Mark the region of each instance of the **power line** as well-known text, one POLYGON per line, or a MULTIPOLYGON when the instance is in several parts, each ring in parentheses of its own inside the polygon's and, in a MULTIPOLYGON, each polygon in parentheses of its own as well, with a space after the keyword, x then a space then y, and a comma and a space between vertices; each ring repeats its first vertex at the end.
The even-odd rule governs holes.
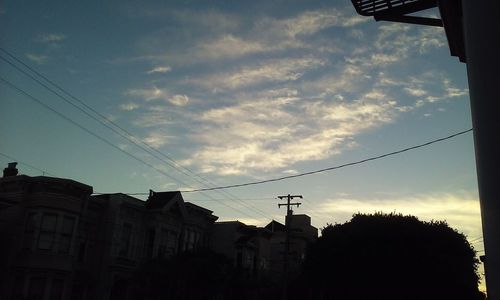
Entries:
MULTIPOLYGON (((117 150, 130 157, 155 170, 159 173, 174 180, 183 185, 188 186, 189 185, 174 177, 170 175, 162 170, 147 162, 131 153, 117 146, 105 138, 95 133, 56 110, 50 106, 44 103, 35 97, 23 90, 7 80, 0 76, 0 80, 6 85, 15 90, 19 93, 25 96, 29 99, 37 103, 47 109, 86 132, 117 150)), ((228 204, 223 202, 219 202, 220 204, 240 213, 252 218, 250 215, 238 209, 233 207, 228 204)))
MULTIPOLYGON (((130 133, 118 125, 89 106, 84 103, 84 102, 69 94, 69 96, 76 100, 90 110, 102 118, 107 122, 113 125, 123 131, 121 132, 109 125, 105 123, 96 117, 86 111, 71 101, 36 78, 30 74, 21 69, 17 66, 0 55, 0 59, 4 61, 13 67, 17 70, 36 82, 51 92, 89 117, 93 119, 114 132, 123 138, 134 144, 140 148, 144 151, 157 158, 161 160, 168 165, 176 169, 175 166, 173 166, 168 162, 156 156, 148 150, 139 144, 139 142, 144 143, 138 138, 134 136, 130 133), (124 132, 130 136, 127 136, 123 133, 124 132)), ((17 61, 22 64, 36 74, 40 76, 50 83, 57 87, 60 90, 67 94, 64 90, 41 74, 13 56, 9 54, 12 57, 17 61)), ((3 51, 7 53, 4 49, 0 48, 3 51)))
POLYGON ((37 98, 26 92, 12 83, 0 76, 0 80, 6 85, 10 87, 18 92, 22 94, 31 100, 34 101, 40 105, 56 114, 67 121, 78 127, 86 132, 91 135, 119 151, 136 160, 154 169, 160 173, 184 185, 187 185, 184 183, 179 181, 175 178, 166 173, 145 161, 123 149, 115 145, 111 142, 105 138, 97 134, 80 124, 46 104, 41 101, 37 98))
MULTIPOLYGON (((197 182, 206 187, 208 186, 215 187, 216 185, 187 168, 177 163, 174 159, 153 147, 114 122, 81 100, 70 93, 53 81, 31 67, 5 49, 0 48, 0 50, 9 56, 9 57, 29 70, 81 105, 92 112, 100 118, 98 118, 91 114, 81 107, 77 105, 50 87, 2 56, 0 58, 2 60, 37 83, 57 96, 64 101, 77 109, 86 115, 117 134, 121 137, 132 143, 155 158, 161 161, 183 175, 193 179, 197 182), (157 153, 166 158, 166 160, 154 153, 157 153), (187 173, 193 173, 194 177, 187 173), (202 181, 201 181, 195 177, 199 177, 202 181)), ((247 208, 252 210, 258 214, 267 218, 270 218, 265 212, 255 207, 248 205, 237 197, 225 191, 219 191, 219 193, 227 195, 226 198, 230 200, 232 198, 238 201, 247 208)))
MULTIPOLYGON (((271 179, 232 185, 222 186, 216 186, 206 179, 186 168, 180 165, 174 160, 167 155, 139 139, 125 129, 121 127, 114 122, 83 102, 43 75, 1 47, 0 50, 19 63, 54 86, 61 91, 82 105, 96 114, 110 124, 121 130, 124 134, 93 116, 61 95, 9 61, 2 57, 0 58, 18 70, 58 96, 87 115, 134 144, 154 157, 162 161, 179 172, 194 179, 203 185, 208 186, 206 184, 180 170, 182 168, 200 178, 205 182, 209 182, 212 187, 197 189, 186 190, 181 192, 187 193, 191 192, 220 191, 226 189, 254 185, 284 180, 333 170, 355 165, 383 158, 419 148, 435 143, 449 139, 459 135, 464 134, 472 130, 471 129, 415 146, 373 157, 341 165, 308 172, 271 179), (149 150, 140 145, 137 141, 154 151, 165 157, 176 165, 175 166, 154 154, 149 150)), ((221 191, 229 195, 247 206, 243 201, 225 191, 221 191)), ((131 154, 112 144, 110 145, 130 156, 131 154)), ((257 213, 266 217, 260 209, 253 208, 257 213)), ((161 173, 157 168, 139 159, 141 161, 161 173)), ((165 175, 174 180, 180 182, 179 180, 165 173, 165 175)), ((139 158, 131 156, 135 159, 139 158)), ((182 182, 180 183, 188 185, 182 182)))
MULTIPOLYGON (((32 165, 19 160, 19 159, 15 158, 4 153, 0 152, 0 156, 2 156, 18 163, 40 172, 43 174, 47 174, 52 176, 56 176, 54 174, 32 165)), ((269 197, 267 198, 238 198, 239 200, 246 201, 266 201, 273 200, 276 198, 269 197)), ((131 196, 138 195, 147 195, 151 194, 149 192, 127 193, 122 193, 122 192, 119 194, 123 194, 131 196)), ((228 199, 226 198, 209 198, 208 200, 216 201, 223 201, 228 199)), ((111 193, 103 193, 95 192, 91 194, 94 195, 98 195, 113 194, 111 193)), ((208 199, 191 199, 188 201, 208 201, 206 200, 208 199)))
POLYGON ((321 173, 334 170, 356 165, 380 159, 416 149, 431 145, 432 144, 444 141, 469 132, 473 130, 472 128, 467 130, 463 131, 441 138, 436 139, 425 143, 410 147, 365 159, 336 166, 321 169, 302 173, 264 180, 231 185, 222 186, 210 188, 200 189, 187 190, 183 191, 184 193, 208 191, 241 187, 262 184, 266 183, 279 181, 321 173))
MULTIPOLYGON (((238 198, 238 200, 243 201, 270 201, 275 200, 278 198, 269 196, 270 197, 252 198, 238 198)), ((316 210, 312 208, 306 208, 307 212, 312 216, 318 219, 325 220, 326 220, 326 217, 320 215, 317 210, 316 210)), ((149 195, 149 193, 147 192, 133 192, 129 193, 123 192, 119 193, 131 196, 142 196, 149 195)), ((225 198, 214 198, 208 199, 209 200, 218 201, 223 201, 228 199, 227 197, 225 198)), ((94 192, 93 195, 100 195, 109 194, 111 193, 99 192, 94 192)), ((189 199, 189 201, 206 201, 208 200, 207 199, 189 199)), ((308 206, 307 202, 301 204, 304 206, 308 206)), ((273 219, 275 218, 271 218, 269 219, 273 219)))
POLYGON ((13 157, 6 154, 0 152, 0 155, 9 159, 17 162, 22 165, 26 166, 30 168, 38 171, 42 173, 43 174, 47 174, 53 176, 57 176, 53 174, 46 171, 42 169, 29 164, 21 161, 13 157))
MULTIPOLYGON (((261 198, 238 198, 239 200, 250 201, 271 201, 277 199, 274 197, 263 197, 261 198)), ((120 192, 120 194, 122 194, 130 196, 136 196, 149 195, 149 192, 138 192, 132 193, 120 192)), ((94 195, 100 195, 113 194, 111 193, 95 192, 91 194, 94 195)), ((209 200, 220 201, 227 200, 227 198, 213 198, 209 200)), ((207 199, 189 199, 189 201, 204 201, 207 199)))
MULTIPOLYGON (((206 189, 199 189, 180 191, 184 193, 209 191, 221 189, 226 189, 246 186, 262 184, 272 182, 285 180, 293 178, 306 176, 315 174, 334 170, 356 165, 380 159, 398 154, 427 146, 453 138, 467 133, 473 130, 472 128, 467 130, 461 131, 442 138, 435 139, 425 143, 409 147, 403 149, 372 157, 348 163, 340 165, 317 170, 276 178, 233 185, 222 186, 206 189)), ((129 193, 129 195, 136 194, 134 195, 139 195, 142 193, 129 193)), ((481 239, 482 237, 478 238, 481 239)))

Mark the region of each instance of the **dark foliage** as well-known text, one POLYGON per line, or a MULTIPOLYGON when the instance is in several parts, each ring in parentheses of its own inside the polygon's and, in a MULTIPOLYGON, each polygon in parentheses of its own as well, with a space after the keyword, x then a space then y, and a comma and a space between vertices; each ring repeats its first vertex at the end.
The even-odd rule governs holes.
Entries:
POLYGON ((355 214, 349 223, 329 225, 322 230, 322 235, 315 244, 311 247, 305 263, 303 275, 300 279, 302 288, 296 288, 293 294, 302 299, 347 299, 351 300, 362 299, 415 299, 430 300, 435 299, 474 300, 484 299, 484 295, 478 291, 477 261, 474 251, 463 235, 452 229, 444 222, 423 222, 412 216, 379 213, 372 215, 355 214))

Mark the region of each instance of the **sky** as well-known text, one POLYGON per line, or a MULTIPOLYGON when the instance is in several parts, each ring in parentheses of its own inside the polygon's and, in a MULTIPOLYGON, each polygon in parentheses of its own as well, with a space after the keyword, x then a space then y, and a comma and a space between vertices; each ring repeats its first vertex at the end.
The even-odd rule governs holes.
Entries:
MULTIPOLYGON (((4 166, 14 158, 19 162, 20 173, 35 176, 43 175, 68 178, 90 185, 98 193, 146 193, 151 189, 155 191, 188 190, 264 180, 331 167, 410 147, 471 128, 466 66, 450 55, 443 28, 376 21, 357 15, 350 1, 16 1, 0 3, 0 47, 71 94, 55 94, 12 66, 30 72, 3 51, 0 66, 0 83, 0 163, 4 166), (149 146, 138 147, 107 127, 112 127, 138 144, 144 142, 149 146)), ((220 191, 183 193, 184 199, 212 210, 222 220, 239 220, 249 224, 264 225, 272 219, 283 221, 285 210, 278 208, 276 196, 291 194, 303 195, 302 205, 293 212, 311 215, 313 225, 320 228, 329 223, 344 223, 355 213, 394 212, 414 215, 423 220, 445 220, 454 228, 466 235, 481 254, 483 249, 472 132, 433 145, 375 161, 304 177, 220 191)), ((428 10, 423 15, 437 17, 438 11, 428 10)))

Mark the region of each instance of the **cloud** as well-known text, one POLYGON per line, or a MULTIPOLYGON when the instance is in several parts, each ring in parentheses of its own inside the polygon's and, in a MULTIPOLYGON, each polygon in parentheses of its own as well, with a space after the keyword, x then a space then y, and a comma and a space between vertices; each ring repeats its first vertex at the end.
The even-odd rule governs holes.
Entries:
POLYGON ((38 35, 35 41, 43 43, 55 43, 60 42, 66 39, 67 38, 66 35, 60 34, 50 33, 52 34, 42 34, 38 35))
POLYGON ((136 59, 151 61, 155 63, 168 62, 181 66, 212 61, 240 58, 252 54, 265 54, 292 49, 309 49, 313 51, 331 51, 338 49, 333 45, 318 47, 307 38, 325 29, 333 27, 352 27, 369 20, 358 16, 347 15, 335 9, 305 11, 293 16, 278 18, 266 16, 253 18, 253 22, 234 15, 213 11, 205 13, 183 11, 170 13, 170 17, 176 20, 181 28, 190 28, 192 34, 203 32, 199 37, 189 39, 177 32, 161 31, 143 38, 139 46, 149 53, 136 59), (178 39, 176 44, 166 44, 165 41, 170 39, 175 35, 178 39), (159 53, 157 49, 163 49, 159 53))
MULTIPOLYGON (((442 30, 420 28, 399 24, 382 24, 374 35, 355 27, 369 18, 352 17, 334 9, 304 11, 289 17, 260 17, 254 22, 242 19, 229 30, 208 30, 209 34, 198 36, 198 30, 187 29, 189 40, 179 34, 179 43, 173 46, 156 36, 150 37, 162 52, 149 57, 156 67, 147 73, 158 73, 167 62, 184 75, 166 88, 154 85, 148 88, 128 90, 126 95, 147 101, 162 100, 144 104, 146 111, 133 122, 138 126, 156 128, 174 123, 193 148, 184 163, 197 166, 202 172, 211 172, 224 175, 238 174, 253 175, 264 172, 292 172, 295 163, 306 161, 327 159, 357 145, 355 139, 359 134, 395 121, 398 116, 447 97, 460 97, 465 91, 441 79, 438 74, 412 72, 405 78, 391 77, 398 61, 444 46, 445 42, 442 30), (327 28, 344 27, 339 33, 355 43, 326 41, 327 28), (189 88, 195 98, 204 101, 193 101, 175 85, 189 88), (323 51, 322 48, 336 48, 334 52, 323 51), (179 111, 165 111, 165 107, 179 111), (197 73, 183 72, 196 69, 197 73), (178 107, 189 104, 189 109, 178 107), (365 41, 359 46, 360 37, 365 41)), ((186 25, 196 21, 186 16, 182 17, 186 25)))
POLYGON ((418 76, 409 76, 406 78, 399 78, 397 79, 388 77, 385 73, 381 72, 379 74, 379 79, 375 86, 383 87, 387 87, 395 91, 397 87, 408 95, 417 98, 414 104, 409 108, 420 108, 427 104, 467 96, 468 92, 468 88, 459 88, 453 85, 449 77, 440 71, 430 70, 418 76))
POLYGON ((469 91, 468 89, 462 89, 452 86, 451 81, 451 80, 446 78, 444 79, 443 80, 443 86, 445 90, 444 98, 449 98, 460 97, 468 95, 469 91))
POLYGON ((398 23, 393 23, 380 26, 376 39, 373 45, 375 53, 371 56, 371 60, 364 63, 377 65, 378 64, 385 64, 394 63, 408 57, 411 54, 422 54, 428 52, 430 49, 443 47, 447 45, 443 34, 442 29, 431 27, 420 28, 419 30, 412 30, 411 26, 398 23))
MULTIPOLYGON (((400 86, 402 91, 413 97, 429 97, 428 85, 436 83, 436 76, 431 74, 403 79, 392 79, 384 74, 391 65, 413 52, 418 53, 438 44, 422 45, 416 40, 419 36, 428 38, 436 32, 424 31, 412 37, 409 26, 387 26, 367 48, 349 52, 351 56, 330 65, 330 71, 319 77, 303 77, 307 73, 327 64, 327 60, 316 58, 262 60, 253 66, 245 66, 231 72, 219 73, 189 81, 203 87, 221 90, 234 90, 249 87, 259 90, 261 84, 276 86, 294 85, 296 93, 285 101, 277 95, 258 93, 239 99, 236 104, 208 110, 199 117, 202 130, 193 137, 202 144, 185 163, 195 164, 204 172, 211 172, 223 175, 252 174, 259 172, 272 172, 287 168, 298 162, 324 159, 340 153, 349 145, 356 145, 354 138, 361 133, 394 121, 398 115, 408 112, 425 103, 420 99, 412 104, 401 105, 395 99, 400 94, 394 91, 394 86, 400 86), (385 44, 392 39, 397 39, 399 44, 404 40, 417 47, 387 48, 385 44), (376 50, 373 55, 366 55, 371 48, 376 50), (295 115, 302 116, 298 121, 295 115)), ((316 32, 335 23, 334 18, 305 13, 303 21, 311 17, 311 22, 296 28, 283 26, 289 31, 288 35, 293 37, 316 32)), ((457 90, 449 88, 450 94, 460 94, 457 90)))
POLYGON ((171 71, 172 69, 171 67, 167 66, 159 66, 147 71, 148 74, 161 73, 167 73, 171 71))
POLYGON ((296 16, 283 19, 276 19, 266 18, 258 22, 258 28, 267 28, 280 34, 284 34, 289 37, 294 38, 305 35, 312 35, 324 29, 335 26, 344 27, 350 27, 367 21, 366 19, 358 16, 347 16, 335 9, 328 9, 326 10, 322 10, 306 11, 296 16))
POLYGON ((143 128, 157 128, 162 126, 171 125, 174 123, 172 116, 169 115, 164 112, 160 111, 154 111, 147 113, 143 114, 133 121, 133 125, 143 128))
POLYGON ((198 46, 197 52, 197 56, 203 57, 205 59, 217 59, 231 57, 238 57, 249 54, 253 53, 257 53, 267 51, 272 49, 272 47, 269 47, 257 41, 245 40, 230 34, 226 34, 219 38, 211 41, 206 42, 198 46))
MULTIPOLYGON (((167 48, 162 53, 146 55, 126 60, 115 60, 112 62, 145 60, 157 64, 162 64, 166 62, 174 64, 180 68, 189 65, 245 57, 243 56, 259 53, 268 53, 274 51, 282 50, 292 46, 297 47, 298 43, 293 43, 285 41, 269 41, 258 38, 245 38, 234 34, 222 33, 214 36, 200 38, 195 41, 186 41, 187 44, 181 49, 171 46, 142 46, 146 48, 167 48)), ((148 43, 153 44, 160 43, 155 39, 160 39, 160 37, 151 37, 148 43)))
POLYGON ((169 98, 168 99, 168 100, 171 104, 179 106, 183 106, 187 104, 189 101, 189 100, 188 96, 184 95, 175 95, 169 98))
POLYGON ((201 147, 184 163, 197 165, 204 172, 213 172, 221 175, 250 174, 257 172, 268 172, 284 168, 290 169, 291 165, 301 161, 320 160, 340 153, 353 137, 362 132, 392 121, 397 113, 396 102, 380 91, 373 90, 364 94, 358 99, 352 102, 344 102, 321 100, 312 101, 303 99, 295 94, 274 94, 270 93, 266 96, 260 95, 261 99, 256 99, 257 95, 253 95, 252 100, 244 101, 236 105, 207 110, 197 118, 203 124, 193 138, 202 143, 201 147))
POLYGON ((135 103, 131 102, 122 104, 119 106, 121 110, 126 111, 131 111, 136 109, 139 108, 139 105, 135 103))
POLYGON ((401 58, 401 56, 394 54, 390 55, 381 53, 375 53, 377 54, 373 54, 371 57, 370 63, 373 65, 385 65, 399 61, 401 58))
POLYGON ((335 69, 334 69, 322 76, 313 80, 308 80, 301 83, 301 88, 306 92, 319 94, 321 96, 339 95, 341 97, 341 93, 347 92, 351 93, 363 88, 366 86, 366 81, 368 73, 364 67, 349 63, 347 63, 335 69))
POLYGON ((404 89, 408 94, 412 96, 421 97, 427 94, 427 93, 428 92, 423 89, 419 88, 415 88, 405 87, 404 89))
POLYGON ((45 64, 48 60, 48 56, 35 54, 31 53, 27 53, 26 56, 28 59, 40 65, 45 64))
POLYGON ((155 148, 159 148, 164 145, 168 143, 171 139, 176 138, 174 137, 166 134, 160 131, 153 131, 148 134, 143 140, 145 143, 155 148))
MULTIPOLYGON (((163 88, 159 88, 155 86, 150 87, 152 88, 138 89, 130 89, 124 93, 125 95, 130 97, 139 98, 144 100, 148 102, 155 100, 162 100, 173 105, 178 106, 183 106, 187 105, 189 101, 189 96, 182 94, 175 94, 173 95, 163 88)), ((126 106, 121 106, 122 110, 126 106)))
POLYGON ((234 89, 256 85, 261 83, 294 81, 303 76, 306 71, 314 69, 320 66, 324 65, 324 61, 316 58, 305 57, 303 58, 297 58, 277 59, 265 60, 261 61, 255 65, 248 65, 232 72, 214 74, 201 78, 188 80, 188 83, 193 83, 204 87, 211 88, 234 89))
POLYGON ((152 86, 154 87, 143 89, 132 89, 128 90, 125 94, 128 96, 134 97, 136 98, 140 98, 146 101, 156 100, 160 99, 168 101, 169 97, 169 96, 168 92, 164 89, 156 88, 158 87, 152 86))
POLYGON ((434 93, 425 97, 425 100, 429 103, 433 103, 454 98, 463 97, 468 95, 470 91, 466 88, 458 88, 452 85, 451 80, 441 74, 439 75, 435 75, 437 83, 433 83, 438 86, 436 88, 437 91, 434 93))

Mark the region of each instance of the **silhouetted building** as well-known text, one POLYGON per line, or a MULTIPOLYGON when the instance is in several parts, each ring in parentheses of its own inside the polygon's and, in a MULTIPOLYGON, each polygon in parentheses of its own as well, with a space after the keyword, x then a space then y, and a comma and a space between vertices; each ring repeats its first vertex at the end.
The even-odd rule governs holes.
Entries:
POLYGON ((104 244, 100 266, 101 270, 97 272, 100 285, 96 295, 104 295, 103 299, 125 299, 128 293, 129 281, 136 268, 150 259, 157 258, 169 257, 179 252, 195 250, 199 248, 207 248, 212 225, 217 219, 211 211, 183 200, 180 192, 151 192, 146 202, 121 193, 95 196, 91 197, 91 203, 95 202, 98 205, 104 205, 106 209, 100 220, 108 225, 103 226, 100 234, 104 244))
POLYGON ((92 192, 92 187, 72 180, 40 176, 34 177, 23 175, 17 175, 16 163, 11 163, 4 171, 4 177, 0 181, 0 299, 65 299, 70 297, 74 283, 80 275, 80 266, 78 260, 80 254, 78 244, 86 238, 80 234, 79 226, 82 221, 82 214, 86 201, 92 192))
POLYGON ((215 222, 210 245, 213 251, 224 255, 233 261, 235 266, 245 271, 248 275, 255 276, 260 274, 265 275, 269 270, 270 242, 272 232, 264 228, 248 225, 238 221, 215 222))
MULTIPOLYGON (((34 177, 19 175, 15 163, 9 163, 0 180, 0 259, 0 299, 128 299, 130 280, 137 268, 149 260, 157 258, 167 258, 180 252, 209 248, 230 258, 237 267, 250 277, 271 274, 278 277, 283 274, 284 244, 286 236, 286 226, 274 220, 265 227, 250 226, 237 221, 214 223, 218 218, 209 210, 185 201, 180 192, 151 192, 145 201, 120 193, 91 196, 93 187, 68 179, 40 176, 34 177)), ((289 272, 297 270, 305 255, 307 244, 317 238, 317 229, 310 224, 310 218, 305 215, 294 215, 289 218, 291 249, 289 272)))
MULTIPOLYGON (((301 265, 305 258, 308 245, 316 240, 318 236, 318 229, 311 225, 311 219, 308 215, 301 214, 287 216, 290 228, 290 251, 288 259, 289 261, 289 273, 293 275, 298 273, 301 265)), ((270 271, 279 277, 283 276, 285 259, 286 226, 274 220, 263 228, 265 228, 273 233, 270 240, 270 255, 269 259, 270 263, 270 271)))
POLYGON ((92 187, 72 180, 42 176, 36 177, 17 175, 16 163, 11 163, 4 171, 4 177, 0 179, 0 251, 0 299, 127 299, 130 277, 139 265, 150 259, 158 257, 168 257, 182 251, 189 251, 208 246, 213 223, 218 219, 210 210, 184 201, 180 192, 168 192, 156 193, 151 191, 148 200, 144 201, 121 193, 92 196, 92 187))
MULTIPOLYGON (((284 274, 286 230, 285 225, 274 220, 264 227, 259 227, 248 225, 238 221, 215 222, 210 246, 213 251, 224 255, 233 261, 235 266, 244 269, 250 274, 268 274, 277 279, 282 278, 284 274)), ((306 254, 308 245, 316 240, 318 236, 318 229, 312 226, 310 217, 306 215, 293 215, 289 218, 290 230, 290 241, 289 272, 292 275, 297 274, 304 259, 306 254)))

